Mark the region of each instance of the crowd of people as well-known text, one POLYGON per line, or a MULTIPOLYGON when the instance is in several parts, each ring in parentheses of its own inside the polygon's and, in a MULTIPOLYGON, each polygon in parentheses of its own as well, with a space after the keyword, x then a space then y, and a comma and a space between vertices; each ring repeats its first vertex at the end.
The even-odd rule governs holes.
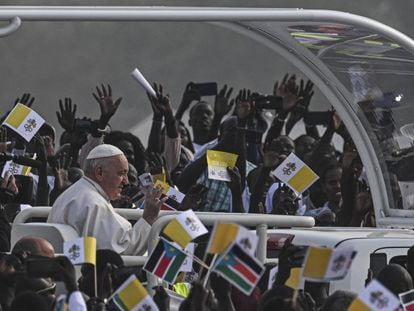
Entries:
MULTIPOLYGON (((26 142, 10 129, 2 126, 0 133, 0 159, 4 163, 12 158, 24 165, 35 153, 30 176, 14 175, 8 171, 4 173, 0 186, 1 215, 0 220, 0 252, 10 252, 10 224, 22 204, 37 206, 53 206, 47 222, 69 224, 82 236, 96 236, 98 249, 102 251, 97 278, 103 286, 95 293, 86 287, 80 288, 89 308, 111 308, 105 302, 121 280, 123 264, 119 255, 140 255, 146 253, 148 235, 163 203, 162 189, 142 185, 139 176, 148 173, 186 195, 177 210, 187 210, 215 212, 254 213, 313 216, 318 226, 375 226, 372 202, 362 163, 351 138, 334 109, 326 113, 324 133, 320 136, 315 120, 310 119, 310 107, 314 92, 312 81, 297 80, 295 75, 286 75, 280 83, 276 82, 272 95, 264 95, 245 89, 236 92, 226 85, 214 95, 214 103, 207 102, 197 84, 189 83, 186 87, 180 103, 174 114, 173 106, 162 85, 153 84, 156 96, 147 94, 154 115, 146 148, 133 133, 114 129, 110 125, 110 120, 122 105, 122 97, 115 99, 110 85, 99 85, 93 95, 100 109, 99 120, 76 117, 77 105, 69 98, 59 99, 58 121, 63 130, 57 148, 55 128, 46 122, 30 142, 26 142), (303 193, 298 194, 277 178, 272 172, 292 153, 296 154, 319 176, 319 180, 303 193), (226 168, 231 179, 227 182, 208 178, 207 149, 237 154, 236 166, 226 168), (113 208, 143 208, 143 217, 133 225, 116 213, 113 208), (289 136, 294 126, 303 119, 306 132, 294 139, 289 136), (339 150, 331 143, 335 132, 343 138, 343 150, 339 150), (272 111, 273 120, 267 122, 266 111, 272 111), (183 122, 184 113, 188 113, 188 125, 183 122)), ((283 278, 289 275, 289 258, 294 252, 290 248, 285 250, 286 263, 281 256, 278 277, 270 291, 258 287, 250 297, 244 296, 219 277, 213 275, 209 289, 196 282, 181 309, 186 310, 275 310, 313 310, 324 305, 321 310, 347 310, 339 307, 331 308, 330 304, 346 305, 354 294, 341 292, 328 297, 323 283, 296 296, 292 305, 293 291, 285 286, 283 278)), ((41 254, 35 245, 48 243, 32 237, 23 248, 16 250, 0 259, 0 272, 2 276, 9 274, 20 277, 4 278, 0 286, 8 288, 1 296, 2 310, 33 310, 34 301, 25 308, 24 304, 50 292, 47 281, 44 288, 16 291, 27 260, 32 256, 47 256, 41 246, 41 254)), ((61 277, 69 293, 80 293, 74 278, 73 266, 63 258, 58 261, 61 268, 61 277)), ((154 298, 161 310, 167 310, 167 294, 159 287, 154 298)), ((15 102, 35 109, 34 97, 25 94, 15 102)), ((56 300, 48 299, 40 310, 49 310, 56 300)), ((79 304, 81 294, 72 305, 79 304)), ((143 278, 138 268, 134 273, 143 278)), ((86 266, 82 274, 88 274, 86 266)))

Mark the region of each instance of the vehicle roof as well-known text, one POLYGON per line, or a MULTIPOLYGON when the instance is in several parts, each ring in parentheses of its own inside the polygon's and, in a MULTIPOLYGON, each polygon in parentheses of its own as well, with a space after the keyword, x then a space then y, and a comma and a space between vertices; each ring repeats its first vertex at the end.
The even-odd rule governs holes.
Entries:
POLYGON ((338 243, 351 239, 387 239, 410 240, 414 240, 414 231, 409 229, 388 229, 366 228, 354 228, 332 227, 313 227, 315 228, 279 229, 268 230, 268 234, 275 233, 291 234, 295 236, 293 240, 293 244, 304 245, 316 244, 334 248, 338 243))
MULTIPOLYGON (((398 31, 374 20, 343 12, 319 10, 253 8, 147 7, 45 6, 1 6, 0 19, 10 24, 0 29, 0 36, 10 35, 18 29, 22 23, 38 21, 105 21, 109 22, 152 21, 206 22, 247 37, 277 53, 311 79, 339 114, 355 144, 362 161, 371 191, 377 226, 390 227, 400 226, 412 227, 414 215, 414 177, 412 168, 414 153, 412 145, 414 129, 413 117, 414 79, 414 41, 398 31)), ((133 27, 141 32, 146 32, 140 27, 133 27)), ((19 72, 16 68, 13 62, 13 71, 19 72)), ((112 76, 121 76, 115 73, 111 72, 112 76)))

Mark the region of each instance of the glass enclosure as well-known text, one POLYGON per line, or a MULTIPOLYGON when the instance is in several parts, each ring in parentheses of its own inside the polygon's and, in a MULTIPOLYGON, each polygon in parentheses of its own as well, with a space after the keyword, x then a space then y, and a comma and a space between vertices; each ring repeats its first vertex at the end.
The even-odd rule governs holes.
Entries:
POLYGON ((352 95, 352 100, 353 109, 361 120, 371 139, 373 145, 379 158, 389 196, 390 209, 414 209, 414 195, 412 185, 414 178, 414 172, 412 162, 414 154, 413 142, 414 136, 414 88, 414 56, 399 45, 379 34, 350 25, 338 24, 325 24, 303 25, 290 25, 287 29, 289 34, 321 60, 347 89, 352 95))
MULTIPOLYGON (((297 67, 304 70, 320 89, 329 102, 346 113, 344 121, 348 127, 355 127, 351 133, 354 139, 361 140, 357 146, 362 156, 374 197, 381 209, 379 216, 414 216, 414 170, 411 164, 414 159, 414 87, 414 55, 409 49, 414 50, 414 43, 408 38, 388 27, 368 19, 345 13, 330 11, 255 9, 158 8, 90 8, 86 7, 61 9, 57 7, 46 10, 42 7, 0 8, 0 20, 9 20, 15 16, 20 16, 24 28, 26 17, 29 22, 44 21, 84 22, 88 21, 118 23, 119 29, 105 31, 117 47, 120 35, 129 32, 128 22, 199 22, 185 28, 187 36, 176 36, 182 41, 161 51, 163 55, 166 50, 171 56, 189 52, 187 46, 195 43, 188 33, 197 28, 203 22, 217 24, 256 40, 287 57, 297 67)), ((246 60, 264 55, 247 53, 255 50, 254 45, 250 50, 230 47, 241 38, 235 34, 234 40, 222 39, 231 46, 220 51, 223 57, 236 53, 246 53, 246 60)), ((151 33, 149 44, 157 44, 161 41, 151 40, 170 30, 169 24, 165 24, 165 30, 152 34, 152 27, 139 27, 138 34, 151 33)), ((136 64, 136 58, 126 54, 125 49, 120 67, 126 63, 124 73, 136 64)), ((206 47, 200 45, 201 49, 208 51, 221 45, 204 42, 206 47)), ((131 33, 129 50, 135 52, 136 37, 131 33)), ((206 60, 205 72, 217 67, 213 62, 206 60)), ((255 71, 249 70, 234 72, 240 77, 255 71)), ((222 68, 233 61, 229 58, 223 62, 222 68)), ((155 61, 146 68, 153 68, 159 65, 155 61)), ((166 75, 173 72, 160 67, 166 75)), ((76 43, 77 38, 75 30, 72 40, 76 43)), ((265 72, 266 68, 258 68, 257 72, 265 72)), ((95 57, 102 53, 97 48, 95 57)), ((249 80, 257 81, 252 74, 249 80)), ((270 71, 274 64, 267 64, 270 71)), ((183 62, 180 69, 188 64, 183 62)))

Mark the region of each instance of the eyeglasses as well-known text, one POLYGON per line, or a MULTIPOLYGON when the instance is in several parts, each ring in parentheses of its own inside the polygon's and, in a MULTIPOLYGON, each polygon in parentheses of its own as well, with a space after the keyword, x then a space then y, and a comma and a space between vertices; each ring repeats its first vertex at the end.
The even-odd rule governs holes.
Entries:
POLYGON ((41 289, 37 291, 36 292, 36 293, 41 294, 54 294, 56 289, 56 283, 52 283, 51 285, 43 289, 41 289))

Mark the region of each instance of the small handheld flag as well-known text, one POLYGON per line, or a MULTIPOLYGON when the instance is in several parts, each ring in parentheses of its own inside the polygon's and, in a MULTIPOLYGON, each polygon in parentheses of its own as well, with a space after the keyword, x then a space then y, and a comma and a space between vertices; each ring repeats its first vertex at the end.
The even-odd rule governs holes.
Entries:
POLYGON ((414 290, 412 290, 399 294, 399 297, 404 310, 405 311, 414 311, 414 290))
POLYGON ((8 172, 12 175, 21 175, 28 176, 31 170, 31 167, 18 164, 11 161, 7 161, 4 166, 1 175, 1 176, 3 179, 5 175, 7 171, 8 172))
POLYGON ((291 153, 272 173, 284 183, 288 185, 291 189, 300 194, 307 190, 311 185, 320 178, 314 173, 312 169, 301 160, 293 153, 291 153))
POLYGON ((183 263, 186 258, 186 254, 181 250, 177 247, 173 245, 166 240, 161 238, 155 248, 151 254, 148 258, 143 268, 146 271, 162 279, 169 284, 173 284, 178 274, 183 263))
POLYGON ((153 178, 151 174, 149 173, 144 173, 139 176, 139 180, 143 186, 147 186, 153 184, 154 184, 153 178))
POLYGON ((303 289, 304 285, 304 280, 302 277, 303 270, 299 267, 294 267, 290 269, 290 275, 288 279, 286 280, 285 285, 293 289, 303 289))
POLYGON ((96 239, 93 237, 84 237, 64 242, 64 255, 67 256, 74 265, 85 263, 88 263, 94 265, 96 264, 96 239))
MULTIPOLYGON (((183 200, 185 196, 185 194, 184 194, 172 187, 167 183, 160 181, 162 180, 157 180, 154 186, 156 187, 161 186, 163 190, 162 192, 163 196, 160 198, 167 197, 166 201, 162 204, 170 207, 169 209, 177 210, 179 206, 183 200)), ((164 209, 166 208, 162 208, 160 209, 164 209)))
POLYGON ((113 301, 118 308, 123 311, 157 311, 159 310, 157 306, 144 287, 136 277, 135 275, 131 275, 115 292, 109 299, 113 301))
POLYGON ((344 278, 348 272, 356 252, 351 248, 347 247, 343 248, 337 248, 333 249, 321 247, 310 246, 308 249, 303 268, 303 276, 308 280, 313 280, 317 281, 326 280, 338 280, 344 278))
POLYGON ((175 219, 171 220, 164 229, 163 232, 166 235, 171 239, 179 244, 183 248, 185 248, 189 242, 198 237, 207 233, 208 231, 206 228, 197 216, 192 210, 187 210, 177 215, 175 219))
POLYGON ((235 241, 249 254, 254 255, 257 247, 258 242, 258 238, 256 234, 251 232, 245 228, 239 225, 232 223, 216 223, 212 232, 207 249, 207 253, 216 254, 221 254, 225 252, 229 246, 235 241))
POLYGON ((238 244, 234 243, 228 250, 228 251, 219 258, 212 270, 216 272, 247 295, 250 295, 257 284, 261 276, 265 270, 264 266, 255 258, 244 251, 238 244))
POLYGON ((351 304, 348 309, 348 311, 375 311, 379 310, 384 311, 394 311, 398 308, 399 304, 398 298, 378 281, 374 279, 368 285, 351 304))
POLYGON ((13 109, 9 114, 3 123, 5 125, 12 129, 22 137, 28 142, 32 139, 34 135, 38 132, 40 128, 45 122, 45 121, 40 115, 30 108, 24 105, 19 103, 13 109))

